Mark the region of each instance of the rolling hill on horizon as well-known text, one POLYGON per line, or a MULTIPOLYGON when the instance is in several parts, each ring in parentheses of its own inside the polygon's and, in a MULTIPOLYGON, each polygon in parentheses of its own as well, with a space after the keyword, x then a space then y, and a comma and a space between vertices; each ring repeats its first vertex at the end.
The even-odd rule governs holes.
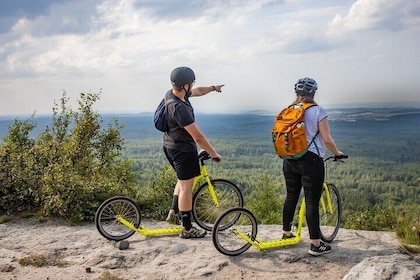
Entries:
MULTIPOLYGON (((224 137, 233 138, 250 137, 263 138, 268 137, 272 128, 275 114, 270 115, 266 114, 261 111, 253 111, 253 112, 238 114, 206 114, 196 113, 196 121, 200 128, 204 133, 210 137, 224 137)), ((382 128, 392 124, 398 123, 401 129, 413 130, 413 125, 417 125, 420 120, 420 109, 412 108, 342 108, 344 109, 327 110, 331 124, 333 134, 335 127, 341 128, 345 130, 356 126, 359 134, 363 132, 363 127, 366 127, 366 133, 371 131, 369 127, 376 123, 383 123, 378 125, 382 128)), ((106 114, 100 115, 104 125, 111 123, 116 118, 120 124, 126 125, 122 130, 122 137, 129 139, 139 139, 160 137, 161 133, 154 128, 153 123, 153 114, 149 113, 143 113, 139 114, 106 114)), ((37 124, 30 136, 36 138, 45 128, 51 124, 51 116, 38 116, 34 115, 33 121, 37 124)), ((30 117, 20 117, 4 116, 0 118, 0 138, 2 139, 7 135, 8 127, 14 123, 15 119, 22 121, 30 119, 30 117)))

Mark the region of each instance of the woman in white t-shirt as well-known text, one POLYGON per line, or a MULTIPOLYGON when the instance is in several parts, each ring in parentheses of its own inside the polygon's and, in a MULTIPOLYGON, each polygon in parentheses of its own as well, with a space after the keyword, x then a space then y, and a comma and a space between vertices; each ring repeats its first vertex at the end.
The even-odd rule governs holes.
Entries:
MULTIPOLYGON (((305 125, 305 133, 309 144, 315 136, 315 138, 309 148, 307 153, 302 157, 298 159, 285 159, 283 163, 283 173, 285 177, 287 193, 283 209, 283 239, 292 238, 291 228, 294 215, 302 187, 303 186, 306 204, 306 217, 311 243, 309 254, 316 256, 331 252, 331 247, 320 240, 319 210, 319 204, 325 173, 323 158, 325 155, 325 147, 337 156, 344 154, 338 149, 330 133, 328 122, 327 114, 323 108, 319 106, 312 106, 305 111, 304 121, 305 125)), ((314 95, 318 88, 316 81, 307 77, 298 80, 295 86, 296 99, 294 103, 314 103, 314 95)))

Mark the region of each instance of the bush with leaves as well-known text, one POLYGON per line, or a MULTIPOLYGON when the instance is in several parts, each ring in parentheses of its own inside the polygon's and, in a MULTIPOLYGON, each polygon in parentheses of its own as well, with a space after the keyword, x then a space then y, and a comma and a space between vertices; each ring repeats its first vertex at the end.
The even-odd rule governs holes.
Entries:
POLYGON ((3 140, 4 144, 0 149, 0 213, 8 214, 17 210, 25 208, 29 210, 38 207, 40 199, 40 194, 37 190, 36 184, 39 178, 35 169, 33 169, 32 152, 31 152, 35 145, 35 141, 29 138, 29 134, 36 125, 32 117, 25 121, 21 121, 15 120, 14 125, 9 128, 8 135, 3 140))
POLYGON ((157 172, 154 177, 148 185, 143 186, 139 187, 136 197, 136 201, 143 212, 146 213, 147 217, 162 220, 165 218, 171 206, 174 188, 177 180, 175 172, 169 165, 165 164, 162 169, 157 172))
POLYGON ((80 93, 78 110, 74 111, 66 106, 69 100, 64 92, 60 105, 54 104, 51 126, 46 128, 36 139, 29 139, 29 132, 36 126, 32 119, 25 121, 16 120, 13 126, 9 127, 9 131, 0 150, 0 181, 1 187, 0 209, 1 213, 38 209, 45 215, 57 215, 65 217, 74 222, 92 219, 97 208, 104 199, 116 195, 126 195, 131 196, 135 194, 137 182, 132 163, 121 156, 124 142, 120 134, 122 127, 116 120, 105 129, 99 114, 92 110, 93 104, 100 98, 100 93, 80 93))
POLYGON ((381 230, 393 231, 396 228, 397 215, 388 209, 384 209, 379 207, 374 207, 356 212, 353 213, 346 218, 344 227, 346 228, 364 230, 374 230, 372 231, 381 230))
POLYGON ((264 224, 280 224, 282 221, 283 199, 280 194, 280 189, 279 184, 275 184, 273 178, 266 173, 264 173, 257 183, 254 190, 251 193, 246 204, 246 208, 248 208, 255 216, 258 222, 264 224))

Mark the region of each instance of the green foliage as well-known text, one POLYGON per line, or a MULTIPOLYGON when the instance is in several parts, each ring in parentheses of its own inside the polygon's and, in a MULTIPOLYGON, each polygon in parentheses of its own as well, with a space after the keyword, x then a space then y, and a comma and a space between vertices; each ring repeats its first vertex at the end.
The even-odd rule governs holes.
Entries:
POLYGON ((258 222, 264 224, 277 224, 281 223, 282 219, 283 199, 280 195, 279 185, 274 183, 276 181, 265 172, 257 182, 254 189, 251 193, 248 198, 248 202, 246 206, 255 216, 258 222))
POLYGON ((14 210, 24 206, 30 211, 40 201, 40 197, 34 185, 37 181, 36 175, 32 165, 28 158, 31 158, 33 154, 31 152, 35 145, 35 141, 29 138, 29 133, 36 125, 32 117, 25 121, 21 121, 15 120, 14 125, 9 128, 9 133, 4 139, 4 144, 0 149, 0 213, 6 213, 6 210, 14 210))
POLYGON ((156 172, 154 177, 149 183, 145 185, 140 187, 138 191, 136 196, 136 200, 141 210, 145 213, 147 217, 162 220, 166 217, 168 211, 171 207, 174 188, 177 179, 174 170, 169 165, 165 164, 158 172, 156 172))
MULTIPOLYGON (((346 221, 344 227, 359 230, 388 231, 393 231, 397 233, 402 243, 408 250, 413 251, 413 248, 417 251, 420 244, 420 221, 418 216, 418 212, 411 212, 409 209, 413 207, 408 206, 399 211, 396 207, 386 208, 381 208, 376 206, 369 209, 365 209, 360 211, 354 211, 353 213, 346 217, 346 221), (411 246, 409 245, 418 245, 416 246, 411 246)), ((414 211, 419 210, 414 207, 414 211)))
POLYGON ((5 223, 11 220, 12 219, 11 216, 5 215, 0 215, 0 224, 5 223))
POLYGON ((395 229, 397 217, 396 214, 389 209, 382 209, 378 207, 373 207, 375 208, 362 210, 361 212, 356 212, 347 217, 346 222, 344 227, 352 229, 367 230, 374 230, 372 231, 382 230, 391 231, 395 229))
POLYGON ((420 253, 420 222, 417 218, 417 221, 407 221, 401 218, 398 222, 398 226, 396 230, 397 235, 399 236, 402 241, 403 245, 404 246, 409 250, 418 253, 420 253), (416 246, 406 246, 408 245, 418 245, 416 246))
POLYGON ((4 145, 0 149, 0 195, 0 212, 27 211, 39 209, 46 215, 56 215, 68 218, 73 222, 93 219, 97 207, 105 199, 114 195, 133 195, 135 191, 136 177, 133 169, 133 165, 129 160, 122 157, 123 140, 119 133, 123 127, 116 121, 106 129, 102 129, 102 121, 97 113, 93 111, 92 105, 99 99, 100 93, 80 93, 78 112, 67 107, 68 99, 64 92, 60 105, 53 108, 52 124, 35 139, 29 139, 29 133, 35 126, 31 119, 26 121, 15 121, 14 125, 10 127, 8 135, 4 140, 4 145))

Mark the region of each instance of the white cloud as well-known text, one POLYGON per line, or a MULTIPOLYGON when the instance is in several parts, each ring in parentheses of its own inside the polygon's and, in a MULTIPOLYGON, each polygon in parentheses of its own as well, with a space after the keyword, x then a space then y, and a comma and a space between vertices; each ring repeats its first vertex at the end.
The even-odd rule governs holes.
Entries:
POLYGON ((345 33, 355 31, 376 29, 383 30, 400 30, 404 28, 417 29, 420 27, 419 20, 420 6, 420 2, 416 0, 357 0, 344 16, 339 14, 334 17, 329 26, 329 35, 341 35, 345 33))

